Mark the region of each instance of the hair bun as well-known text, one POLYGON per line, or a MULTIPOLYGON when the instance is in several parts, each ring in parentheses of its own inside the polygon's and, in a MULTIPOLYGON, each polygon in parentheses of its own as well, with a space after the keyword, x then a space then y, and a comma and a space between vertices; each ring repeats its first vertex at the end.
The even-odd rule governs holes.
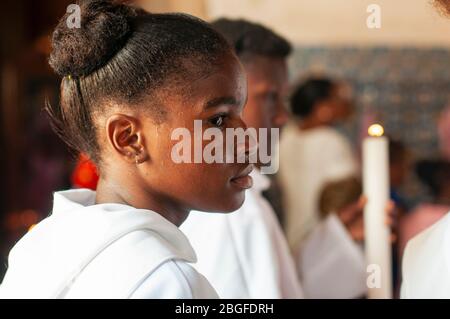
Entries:
POLYGON ((89 74, 106 64, 123 46, 131 31, 129 22, 130 18, 136 14, 135 10, 128 6, 104 0, 88 0, 80 2, 81 16, 81 28, 69 28, 68 23, 71 13, 66 13, 59 22, 52 36, 52 51, 50 57, 49 63, 56 73, 62 76, 70 75, 75 77, 84 76, 89 74))

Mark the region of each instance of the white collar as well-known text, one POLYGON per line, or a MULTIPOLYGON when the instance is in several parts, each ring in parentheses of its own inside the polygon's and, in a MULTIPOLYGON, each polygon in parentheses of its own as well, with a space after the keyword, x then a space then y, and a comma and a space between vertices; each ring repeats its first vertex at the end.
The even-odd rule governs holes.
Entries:
POLYGON ((151 210, 143 209, 138 209, 129 205, 115 203, 95 204, 96 192, 89 189, 72 189, 54 193, 53 215, 57 216, 74 211, 86 211, 95 212, 102 215, 109 224, 109 228, 103 231, 107 231, 109 236, 115 237, 119 234, 126 233, 136 230, 150 230, 156 232, 170 244, 170 249, 176 256, 189 262, 196 262, 196 256, 194 251, 188 240, 178 227, 170 222, 159 214, 151 210))
POLYGON ((270 179, 266 176, 261 173, 259 169, 255 168, 251 173, 250 176, 252 177, 253 181, 253 187, 256 191, 261 192, 266 190, 270 187, 271 183, 270 179))

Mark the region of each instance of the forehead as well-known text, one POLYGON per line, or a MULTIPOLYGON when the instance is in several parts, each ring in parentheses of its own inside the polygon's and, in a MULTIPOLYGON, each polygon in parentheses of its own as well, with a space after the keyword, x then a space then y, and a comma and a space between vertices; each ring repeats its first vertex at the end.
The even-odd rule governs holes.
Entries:
POLYGON ((226 55, 208 72, 197 78, 194 78, 187 86, 189 90, 187 95, 187 99, 192 102, 216 99, 219 97, 232 97, 241 103, 245 102, 247 91, 247 80, 245 74, 245 72, 236 57, 232 55, 226 55))
POLYGON ((249 85, 261 85, 282 87, 288 84, 288 78, 287 63, 285 58, 274 58, 268 57, 256 56, 249 61, 245 62, 244 66, 248 77, 249 85))

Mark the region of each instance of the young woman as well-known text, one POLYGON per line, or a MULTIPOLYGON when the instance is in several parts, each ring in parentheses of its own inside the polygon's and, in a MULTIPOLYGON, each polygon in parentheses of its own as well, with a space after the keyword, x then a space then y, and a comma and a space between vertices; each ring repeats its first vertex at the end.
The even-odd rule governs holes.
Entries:
POLYGON ((359 298, 367 292, 364 253, 359 243, 363 238, 362 210, 365 204, 364 198, 353 203, 336 207, 335 211, 324 216, 320 212, 320 198, 323 191, 331 183, 341 182, 359 175, 359 169, 349 142, 332 126, 337 122, 344 120, 351 114, 352 108, 350 90, 344 83, 323 77, 309 77, 292 91, 290 108, 294 117, 282 133, 280 141, 280 169, 278 178, 283 189, 285 213, 285 226, 287 238, 296 263, 297 269, 305 294, 309 298, 359 298))
POLYGON ((209 283, 188 264, 196 259, 193 249, 178 228, 192 209, 213 212, 230 212, 240 207, 244 201, 245 189, 251 187, 250 164, 222 164, 176 163, 171 159, 172 147, 179 142, 171 140, 171 132, 177 128, 194 129, 194 120, 201 120, 203 127, 236 128, 245 126, 240 117, 246 97, 246 80, 238 60, 224 39, 204 22, 189 16, 177 14, 152 14, 108 1, 92 0, 81 2, 81 28, 70 28, 67 23, 68 15, 63 17, 54 31, 50 66, 62 77, 60 106, 48 106, 52 121, 64 140, 77 150, 89 155, 99 169, 100 177, 96 192, 84 189, 55 192, 53 213, 23 237, 10 252, 8 270, 0 290, 0 296, 8 298, 208 298, 217 296, 209 283))
MULTIPOLYGON (((303 294, 297 276, 294 263, 285 238, 272 208, 262 194, 270 185, 270 179, 262 174, 259 168, 266 164, 259 162, 255 164, 255 170, 251 173, 255 185, 247 192, 245 202, 239 210, 233 213, 220 216, 193 211, 180 229, 186 234, 198 255, 198 261, 194 266, 206 276, 222 298, 302 298, 303 294)), ((287 119, 287 113, 284 106, 284 96, 288 88, 287 58, 291 50, 290 44, 282 37, 264 26, 240 19, 236 20, 223 18, 212 22, 212 26, 226 37, 233 46, 245 69, 248 80, 248 101, 242 116, 248 127, 258 130, 268 129, 268 146, 270 143, 270 129, 282 127, 287 119)))

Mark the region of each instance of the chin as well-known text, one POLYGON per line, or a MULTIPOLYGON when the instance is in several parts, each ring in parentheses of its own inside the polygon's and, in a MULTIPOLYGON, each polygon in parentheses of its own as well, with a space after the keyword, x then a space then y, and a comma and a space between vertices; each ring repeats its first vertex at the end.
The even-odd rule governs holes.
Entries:
POLYGON ((228 202, 229 205, 223 209, 222 213, 231 213, 239 209, 244 204, 245 198, 245 191, 241 191, 230 199, 228 202))
POLYGON ((240 191, 238 192, 234 192, 230 194, 229 193, 225 195, 220 198, 220 203, 214 202, 216 203, 209 203, 208 205, 200 207, 198 206, 192 210, 207 212, 212 213, 219 213, 224 214, 231 213, 239 209, 243 204, 245 200, 245 191, 240 191))

